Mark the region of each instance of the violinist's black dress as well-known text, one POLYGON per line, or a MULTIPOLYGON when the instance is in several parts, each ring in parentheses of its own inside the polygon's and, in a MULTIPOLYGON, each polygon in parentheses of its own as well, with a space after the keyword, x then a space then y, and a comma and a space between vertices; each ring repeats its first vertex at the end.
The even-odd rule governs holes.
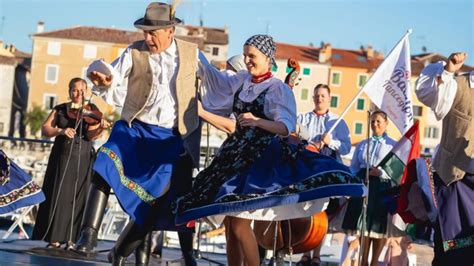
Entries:
MULTIPOLYGON (((83 123, 76 131, 76 135, 74 139, 70 139, 64 135, 56 136, 54 144, 49 159, 42 189, 47 199, 40 206, 33 234, 33 239, 40 240, 44 238, 44 241, 65 243, 69 240, 71 221, 73 224, 71 241, 75 242, 78 235, 86 201, 87 192, 90 182, 92 165, 94 158, 94 151, 92 145, 92 141, 88 140, 86 136, 88 125, 83 123), (73 202, 74 197, 75 199, 74 208, 73 207, 73 202), (82 134, 80 129, 82 126, 82 134)), ((76 123, 76 119, 70 118, 67 113, 71 103, 65 103, 53 107, 57 114, 56 124, 58 128, 75 128, 76 123)))

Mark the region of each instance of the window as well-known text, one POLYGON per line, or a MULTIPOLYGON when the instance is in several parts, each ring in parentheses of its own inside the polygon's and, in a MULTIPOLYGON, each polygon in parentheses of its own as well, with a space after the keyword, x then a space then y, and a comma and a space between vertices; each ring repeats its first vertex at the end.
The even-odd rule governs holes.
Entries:
POLYGON ((59 42, 48 42, 47 54, 52 55, 54 55, 59 56, 61 51, 61 43, 59 42))
POLYGON ((307 100, 308 98, 308 91, 309 93, 308 89, 304 88, 301 90, 301 100, 307 100))
POLYGON ((54 65, 48 64, 46 65, 45 78, 45 82, 47 83, 56 84, 58 80, 59 65, 54 65))
POLYGON ((338 96, 331 96, 331 100, 330 107, 333 108, 337 108, 338 106, 338 96))
POLYGON ((425 130, 425 138, 439 139, 439 128, 435 127, 426 127, 425 130))
POLYGON ((414 116, 420 117, 421 115, 422 117, 422 106, 413 105, 413 112, 414 116))
POLYGON ((338 54, 333 54, 332 57, 337 60, 341 60, 342 59, 342 55, 338 54))
POLYGON ((331 77, 331 85, 338 86, 342 85, 341 84, 341 72, 332 72, 331 77))
POLYGON ((365 74, 359 74, 358 77, 358 87, 360 88, 364 86, 365 85, 368 78, 369 77, 365 74))
POLYGON ((219 53, 219 48, 217 47, 213 47, 212 50, 212 55, 217 56, 219 53))
POLYGON ((87 59, 96 58, 97 56, 97 47, 95 45, 91 45, 87 44, 85 45, 84 46, 83 57, 87 59))
POLYGON ((367 58, 364 56, 357 56, 357 61, 362 62, 367 62, 367 58))
POLYGON ((357 122, 353 125, 355 125, 354 130, 355 135, 361 135, 363 132, 363 124, 359 122, 357 122))
POLYGON ((272 66, 272 72, 277 72, 278 68, 277 66, 273 65, 272 66))
POLYGON ((43 99, 44 97, 44 106, 46 110, 50 110, 54 108, 55 105, 56 107, 57 101, 57 96, 54 94, 44 94, 43 99))
POLYGON ((357 103, 356 110, 364 110, 365 108, 365 99, 357 99, 357 103))
POLYGON ((3 133, 4 129, 4 123, 0 122, 0 133, 4 134, 3 133))
POLYGON ((304 68, 303 71, 303 75, 310 75, 310 69, 308 68, 304 68))

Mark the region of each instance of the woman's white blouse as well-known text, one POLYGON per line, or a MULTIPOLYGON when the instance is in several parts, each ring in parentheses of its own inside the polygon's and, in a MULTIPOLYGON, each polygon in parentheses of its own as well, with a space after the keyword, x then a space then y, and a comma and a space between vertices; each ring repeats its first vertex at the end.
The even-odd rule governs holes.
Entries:
POLYGON ((251 75, 246 71, 240 71, 236 73, 229 71, 220 71, 210 64, 204 56, 200 53, 199 62, 199 71, 198 76, 202 78, 201 89, 201 94, 203 106, 207 111, 224 116, 228 116, 232 113, 232 109, 234 98, 234 94, 242 87, 240 94, 238 95, 239 99, 245 102, 250 102, 254 100, 264 91, 268 89, 265 97, 264 110, 264 114, 271 120, 281 122, 285 125, 289 132, 294 132, 296 128, 296 103, 293 92, 287 85, 277 78, 273 77, 257 84, 251 83, 251 75))
MULTIPOLYGON (((370 159, 370 167, 374 167, 378 165, 382 160, 392 149, 397 142, 384 134, 382 139, 376 139, 373 137, 370 138, 370 145, 369 149, 370 159)), ((367 151, 367 140, 363 140, 356 146, 351 163, 350 169, 352 173, 356 174, 359 170, 363 168, 367 168, 367 151)), ((387 175, 384 172, 383 175, 387 175)))

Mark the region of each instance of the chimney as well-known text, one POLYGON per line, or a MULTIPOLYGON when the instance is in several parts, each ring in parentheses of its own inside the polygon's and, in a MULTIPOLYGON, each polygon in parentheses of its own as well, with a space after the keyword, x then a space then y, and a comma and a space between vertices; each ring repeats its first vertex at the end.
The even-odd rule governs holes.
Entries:
POLYGON ((369 60, 374 58, 374 50, 372 46, 370 45, 367 46, 366 55, 367 59, 369 59, 369 60))
POLYGON ((325 63, 331 59, 332 53, 332 47, 330 43, 326 43, 320 50, 319 57, 319 62, 321 63, 325 63))
POLYGON ((44 31, 44 23, 43 21, 39 21, 37 24, 37 33, 43 33, 44 31))
POLYGON ((10 53, 15 54, 16 50, 16 47, 12 44, 10 44, 8 49, 10 53))
POLYGON ((198 36, 204 36, 204 28, 202 27, 198 27, 198 36))

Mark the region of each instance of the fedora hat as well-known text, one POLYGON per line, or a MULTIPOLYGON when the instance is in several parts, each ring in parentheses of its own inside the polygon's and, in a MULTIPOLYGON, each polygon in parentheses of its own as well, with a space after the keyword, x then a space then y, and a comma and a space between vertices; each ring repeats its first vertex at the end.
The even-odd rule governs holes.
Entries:
POLYGON ((183 22, 179 19, 174 17, 171 10, 171 6, 165 3, 157 2, 153 2, 148 5, 145 13, 144 17, 139 19, 134 22, 134 27, 144 30, 151 30, 167 28, 174 26, 183 22))

